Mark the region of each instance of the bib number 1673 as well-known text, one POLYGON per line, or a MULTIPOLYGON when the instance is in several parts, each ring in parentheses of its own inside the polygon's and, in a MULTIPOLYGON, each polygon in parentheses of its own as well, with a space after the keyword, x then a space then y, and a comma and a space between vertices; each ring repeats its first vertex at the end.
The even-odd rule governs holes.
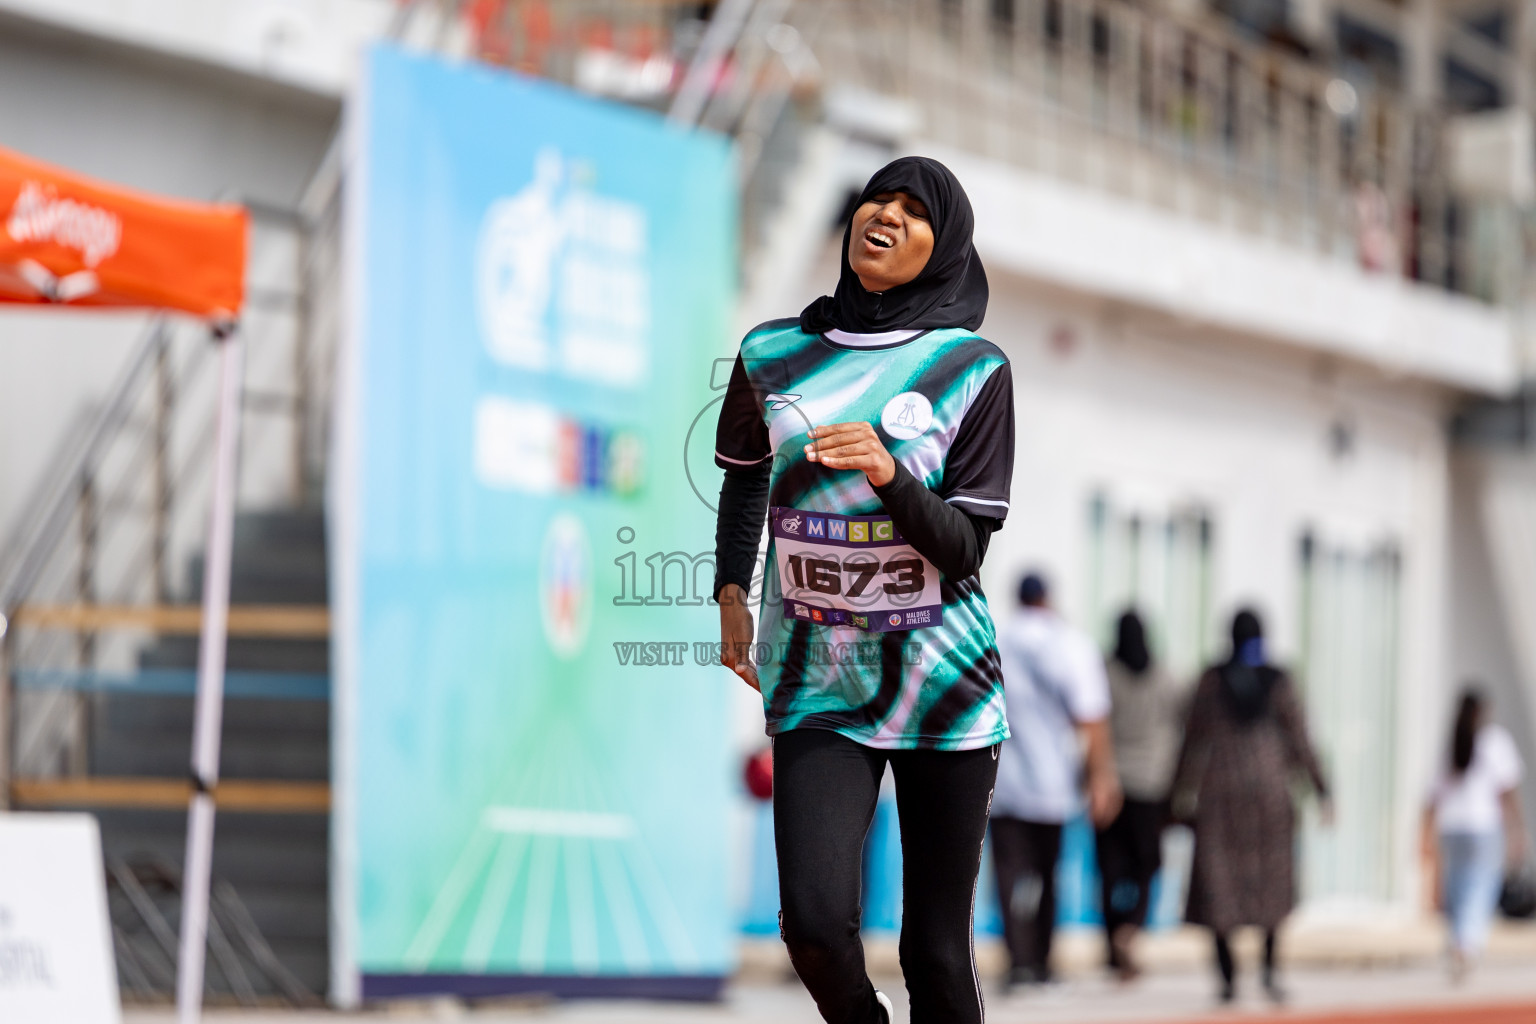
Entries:
POLYGON ((831 596, 843 596, 854 600, 868 592, 875 577, 883 573, 892 578, 879 584, 884 594, 897 596, 921 593, 924 587, 924 563, 920 558, 896 557, 883 562, 866 554, 854 553, 839 562, 838 558, 796 554, 787 556, 785 561, 796 587, 831 596), (845 576, 850 577, 848 586, 844 588, 845 576))

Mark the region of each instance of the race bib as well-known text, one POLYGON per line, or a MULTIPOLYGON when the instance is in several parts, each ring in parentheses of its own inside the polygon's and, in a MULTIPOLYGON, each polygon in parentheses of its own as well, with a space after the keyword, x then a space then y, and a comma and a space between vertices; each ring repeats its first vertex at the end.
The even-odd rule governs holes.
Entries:
POLYGON ((847 625, 875 633, 939 625, 943 619, 938 570, 899 535, 889 516, 848 516, 773 506, 770 511, 778 574, 786 618, 828 625, 847 625))

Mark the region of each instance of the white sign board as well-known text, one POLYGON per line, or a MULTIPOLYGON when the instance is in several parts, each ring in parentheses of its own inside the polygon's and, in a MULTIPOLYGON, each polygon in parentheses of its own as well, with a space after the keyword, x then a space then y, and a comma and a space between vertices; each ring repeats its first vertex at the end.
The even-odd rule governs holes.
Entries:
POLYGON ((81 814, 0 813, 0 1020, 8 1024, 119 1024, 120 1008, 107 907, 101 843, 95 818, 81 814))

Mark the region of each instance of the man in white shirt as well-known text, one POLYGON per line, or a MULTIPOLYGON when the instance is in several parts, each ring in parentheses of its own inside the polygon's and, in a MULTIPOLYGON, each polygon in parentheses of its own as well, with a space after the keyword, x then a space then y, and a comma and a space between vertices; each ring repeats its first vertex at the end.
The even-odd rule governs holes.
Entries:
POLYGON ((999 643, 1011 736, 1002 746, 991 812, 993 858, 1011 963, 1008 984, 1037 984, 1051 980, 1049 958, 1056 916, 1055 873, 1064 823, 1083 810, 1085 783, 1089 816, 1096 825, 1108 824, 1118 812, 1122 800, 1107 723, 1111 696, 1102 660, 1092 641, 1050 609, 1047 587, 1041 576, 1030 573, 1019 585, 1019 611, 1000 628, 999 643))

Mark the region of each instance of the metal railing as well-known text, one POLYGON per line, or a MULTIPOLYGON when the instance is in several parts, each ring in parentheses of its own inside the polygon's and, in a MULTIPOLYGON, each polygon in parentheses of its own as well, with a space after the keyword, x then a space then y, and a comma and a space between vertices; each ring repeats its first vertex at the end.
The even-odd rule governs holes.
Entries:
MULTIPOLYGON (((105 400, 61 448, 42 487, 18 520, 17 530, 0 554, 0 722, 5 722, 0 795, 8 795, 14 779, 85 775, 89 761, 89 694, 77 686, 35 685, 36 680, 83 679, 132 669, 138 647, 148 635, 134 609, 163 609, 188 596, 177 571, 202 545, 206 528, 216 383, 208 331, 202 325, 178 318, 153 317, 135 343, 105 400), (31 614, 42 609, 85 610, 66 621, 31 614)), ((320 495, 326 469, 340 274, 340 184, 330 159, 299 211, 248 204, 253 218, 250 281, 243 323, 251 366, 242 403, 246 425, 245 463, 264 480, 266 500, 291 506, 314 505, 320 495)))
MULTIPOLYGON (((741 23, 730 50, 711 70, 709 97, 698 123, 737 137, 747 205, 743 238, 749 252, 784 159, 762 160, 766 147, 794 145, 794 133, 779 130, 793 96, 814 100, 816 89, 846 85, 907 101, 921 113, 919 138, 951 145, 1403 278, 1507 306, 1523 301, 1530 288, 1526 254, 1536 219, 1511 203, 1457 195, 1450 179, 1449 122, 1443 111, 1414 107, 1395 93, 1352 84, 1327 65, 1257 43, 1221 22, 1116 0, 723 0, 713 8, 741 23)), ((438 43, 456 39, 461 53, 658 109, 670 105, 706 34, 699 4, 605 0, 482 0, 436 3, 418 0, 403 10, 432 13, 438 43)))
POLYGON ((1353 86, 1328 67, 1249 41, 1223 26, 1117 0, 836 0, 825 5, 814 45, 827 77, 906 99, 922 113, 922 137, 1269 238, 1492 302, 1512 303, 1523 293, 1524 217, 1510 205, 1457 197, 1450 184, 1447 119, 1441 111, 1415 109, 1399 96, 1353 86))

